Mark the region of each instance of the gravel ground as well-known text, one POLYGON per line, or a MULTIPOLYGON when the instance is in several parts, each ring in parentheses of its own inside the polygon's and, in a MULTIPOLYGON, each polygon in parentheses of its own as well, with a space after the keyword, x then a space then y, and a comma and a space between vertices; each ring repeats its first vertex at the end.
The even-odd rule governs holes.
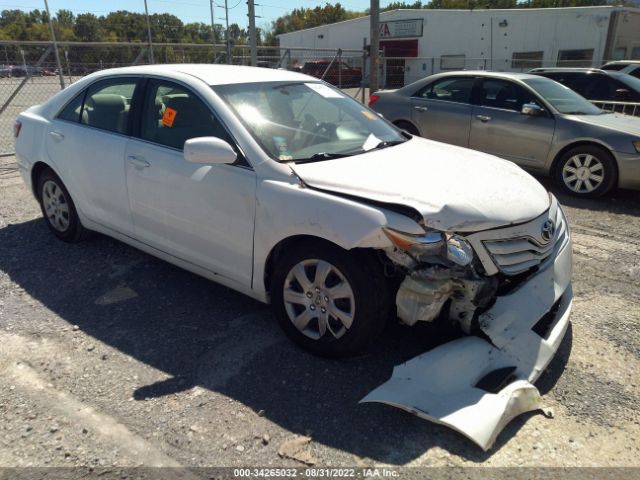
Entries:
POLYGON ((293 346, 281 333, 267 307, 236 293, 98 234, 78 245, 63 244, 49 234, 36 204, 15 171, 12 158, 0 160, 0 466, 70 466, 101 467, 140 466, 372 466, 627 466, 640 467, 640 332, 640 197, 637 192, 617 192, 604 200, 582 201, 559 195, 566 208, 572 228, 575 254, 574 289, 576 294, 571 327, 556 358, 538 382, 546 406, 556 411, 553 420, 535 412, 518 417, 503 432, 492 450, 485 453, 457 433, 395 409, 377 404, 358 405, 358 400, 389 377, 393 366, 435 345, 427 330, 391 325, 373 354, 350 360, 330 361, 316 358, 293 346))

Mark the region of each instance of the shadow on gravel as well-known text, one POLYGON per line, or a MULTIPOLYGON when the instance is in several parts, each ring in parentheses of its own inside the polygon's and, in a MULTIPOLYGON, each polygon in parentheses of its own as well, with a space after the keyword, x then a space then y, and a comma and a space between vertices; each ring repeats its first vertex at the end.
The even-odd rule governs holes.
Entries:
MULTIPOLYGON (((198 385, 238 400, 288 431, 313 437, 316 442, 360 456, 391 464, 404 465, 436 445, 475 462, 482 462, 491 456, 451 430, 422 420, 394 408, 374 404, 358 405, 358 401, 372 389, 388 379, 394 366, 434 346, 426 326, 411 328, 391 325, 373 354, 345 361, 330 361, 313 356, 297 348, 283 336, 267 307, 240 294, 165 263, 116 241, 97 235, 81 244, 63 244, 49 234, 42 219, 0 229, 0 269, 31 296, 72 325, 110 346, 174 377, 166 381, 141 387, 133 394, 136 399, 169 395, 198 385)), ((541 382, 542 391, 549 391, 564 369, 571 347, 570 334, 541 382)), ((499 437, 494 452, 514 436, 532 413, 514 420, 499 437)))
POLYGON ((581 209, 631 215, 640 216, 640 196, 639 192, 630 190, 615 189, 602 198, 590 199, 577 198, 564 192, 551 178, 536 176, 537 180, 557 197, 561 204, 574 208, 581 209))

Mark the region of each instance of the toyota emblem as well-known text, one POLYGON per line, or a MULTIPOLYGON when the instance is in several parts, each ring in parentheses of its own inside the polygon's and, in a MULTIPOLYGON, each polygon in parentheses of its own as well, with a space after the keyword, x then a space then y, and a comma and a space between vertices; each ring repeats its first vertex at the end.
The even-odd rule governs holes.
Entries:
POLYGON ((554 237, 555 231, 555 225, 554 223, 550 218, 543 223, 541 230, 541 234, 543 239, 548 242, 549 241, 554 237))

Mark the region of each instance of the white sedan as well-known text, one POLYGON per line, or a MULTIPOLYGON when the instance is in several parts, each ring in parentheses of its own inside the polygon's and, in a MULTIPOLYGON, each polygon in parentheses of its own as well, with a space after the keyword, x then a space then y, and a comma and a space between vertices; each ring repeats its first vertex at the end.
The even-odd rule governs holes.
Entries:
POLYGON ((296 342, 315 353, 331 356, 351 355, 368 347, 390 316, 413 326, 418 321, 455 324, 463 335, 397 368, 392 378, 365 398, 398 406, 427 419, 450 425, 487 449, 511 417, 537 406, 537 391, 532 384, 553 357, 567 329, 571 304, 571 244, 566 219, 556 200, 538 182, 514 164, 489 155, 408 135, 334 87, 303 74, 270 69, 209 65, 161 65, 108 70, 89 75, 45 102, 20 114, 15 126, 17 160, 24 180, 34 192, 51 232, 63 241, 79 241, 87 230, 98 231, 264 302, 271 302, 282 329, 296 342))

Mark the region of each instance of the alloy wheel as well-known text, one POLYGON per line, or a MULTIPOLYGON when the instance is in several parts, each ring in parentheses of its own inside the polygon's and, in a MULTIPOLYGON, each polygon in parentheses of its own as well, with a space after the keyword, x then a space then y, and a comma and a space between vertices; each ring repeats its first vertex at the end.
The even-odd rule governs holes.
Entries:
POLYGON ((69 204, 62 189, 53 180, 48 180, 43 184, 42 191, 42 199, 44 211, 48 221, 53 228, 60 232, 64 232, 69 228, 70 222, 70 217, 69 204))
POLYGON ((344 275, 333 265, 326 261, 318 259, 307 259, 296 264, 289 272, 284 283, 283 297, 286 312, 293 325, 303 334, 311 339, 318 340, 328 334, 337 339, 343 336, 352 325, 355 313, 355 299, 351 285, 344 275))
POLYGON ((597 189, 603 183, 605 172, 603 164, 597 157, 587 153, 577 154, 569 158, 564 165, 562 171, 562 177, 565 184, 571 191, 579 194, 590 193, 597 189))

